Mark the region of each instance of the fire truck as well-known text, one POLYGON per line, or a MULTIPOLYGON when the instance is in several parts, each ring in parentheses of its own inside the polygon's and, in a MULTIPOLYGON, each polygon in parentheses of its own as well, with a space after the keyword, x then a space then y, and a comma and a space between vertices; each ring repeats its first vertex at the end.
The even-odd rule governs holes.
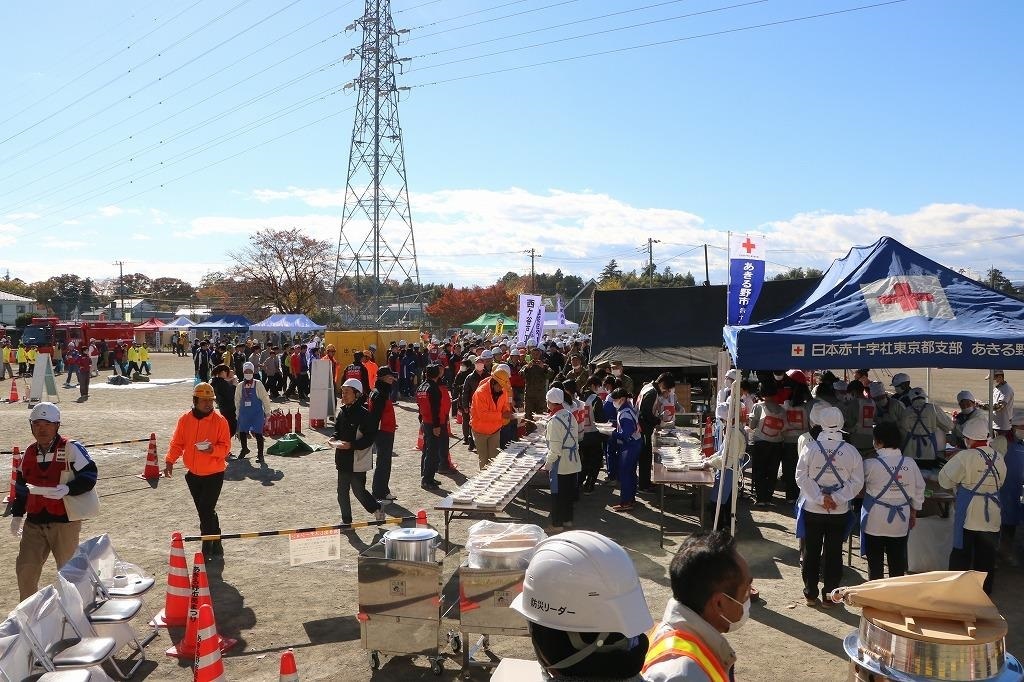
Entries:
POLYGON ((52 355, 55 344, 66 350, 68 342, 74 341, 77 346, 87 345, 90 339, 113 341, 118 340, 132 340, 134 336, 134 324, 130 322, 116 321, 62 321, 54 317, 34 317, 24 329, 21 338, 26 346, 37 345, 40 353, 47 353, 52 355))

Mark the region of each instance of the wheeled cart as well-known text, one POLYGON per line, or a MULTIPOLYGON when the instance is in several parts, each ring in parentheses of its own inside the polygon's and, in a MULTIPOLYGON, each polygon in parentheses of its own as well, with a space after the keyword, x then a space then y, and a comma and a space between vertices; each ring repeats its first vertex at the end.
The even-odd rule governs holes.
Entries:
POLYGON ((360 634, 363 648, 369 652, 370 668, 376 671, 381 665, 381 654, 392 656, 425 656, 430 661, 432 673, 441 675, 443 658, 439 644, 440 615, 444 606, 441 594, 443 561, 406 561, 385 558, 383 543, 377 543, 362 552, 357 561, 360 634))

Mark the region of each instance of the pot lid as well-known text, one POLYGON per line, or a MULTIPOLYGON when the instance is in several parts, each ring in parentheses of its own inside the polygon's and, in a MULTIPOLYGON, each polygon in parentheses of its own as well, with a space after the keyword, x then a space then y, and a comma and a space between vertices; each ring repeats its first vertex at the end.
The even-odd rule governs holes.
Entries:
POLYGON ((400 541, 404 542, 430 540, 437 538, 439 534, 436 530, 428 528, 399 528, 387 532, 383 535, 387 541, 400 541))

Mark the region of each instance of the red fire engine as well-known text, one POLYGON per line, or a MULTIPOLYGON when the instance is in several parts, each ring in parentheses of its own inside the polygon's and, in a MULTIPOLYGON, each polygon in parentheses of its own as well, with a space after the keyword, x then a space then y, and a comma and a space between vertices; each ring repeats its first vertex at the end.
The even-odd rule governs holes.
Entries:
POLYGON ((134 336, 134 324, 130 322, 116 321, 61 321, 57 318, 47 317, 43 318, 35 317, 22 333, 21 339, 26 346, 37 345, 41 353, 53 354, 54 345, 58 343, 65 352, 69 342, 74 341, 77 345, 88 344, 90 339, 113 341, 114 340, 132 340, 134 336))

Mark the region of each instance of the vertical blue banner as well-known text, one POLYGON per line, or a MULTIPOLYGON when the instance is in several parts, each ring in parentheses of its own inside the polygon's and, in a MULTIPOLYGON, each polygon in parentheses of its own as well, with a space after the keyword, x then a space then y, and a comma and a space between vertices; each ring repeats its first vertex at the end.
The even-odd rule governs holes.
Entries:
POLYGON ((727 325, 749 325, 755 303, 761 291, 765 276, 765 241, 763 236, 743 235, 742 239, 735 242, 730 241, 730 262, 729 283, 727 295, 727 325))

